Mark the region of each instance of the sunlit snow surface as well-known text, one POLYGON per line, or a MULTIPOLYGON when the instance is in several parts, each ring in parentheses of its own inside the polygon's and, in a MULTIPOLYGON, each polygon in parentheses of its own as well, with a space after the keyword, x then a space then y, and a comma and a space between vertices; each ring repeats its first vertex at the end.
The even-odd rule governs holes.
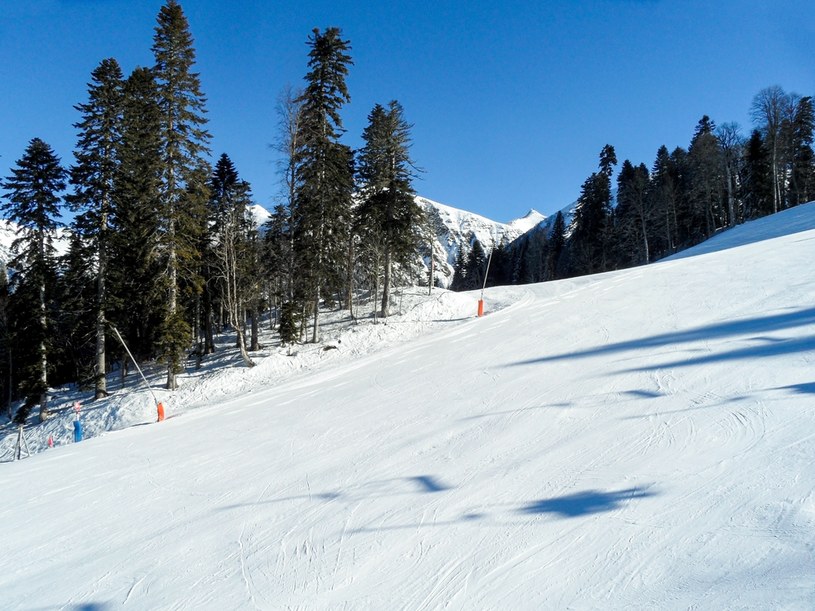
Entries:
MULTIPOLYGON (((90 440, 70 443, 72 394, 64 390, 53 400, 59 416, 26 432, 35 455, 21 461, 0 463, 0 609, 638 609, 812 609, 815 600, 815 206, 807 205, 729 231, 681 258, 641 268, 553 283, 486 290, 486 317, 475 319, 477 294, 412 291, 397 301, 387 324, 351 324, 341 316, 325 317, 325 344, 297 347, 294 357, 268 341, 253 370, 241 367, 225 335, 217 362, 229 368, 191 367, 177 393, 159 392, 172 418, 153 425, 154 409, 147 391, 118 392, 105 402, 83 404, 82 419, 90 440), (46 450, 48 433, 58 444, 46 450)), ((0 448, 7 461, 14 438, 8 437, 0 448)))

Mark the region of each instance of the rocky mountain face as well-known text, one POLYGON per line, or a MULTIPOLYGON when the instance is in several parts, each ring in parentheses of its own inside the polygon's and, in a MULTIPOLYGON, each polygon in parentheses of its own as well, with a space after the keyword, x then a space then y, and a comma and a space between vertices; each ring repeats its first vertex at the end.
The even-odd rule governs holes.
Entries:
MULTIPOLYGON (((507 223, 496 222, 479 215, 442 204, 417 195, 416 201, 426 214, 428 226, 426 234, 431 247, 434 264, 434 283, 445 288, 452 282, 455 261, 462 247, 467 253, 477 239, 487 252, 498 245, 511 243, 546 222, 547 217, 532 209, 523 217, 507 223)), ((429 274, 430 254, 426 248, 422 258, 425 271, 429 274)))

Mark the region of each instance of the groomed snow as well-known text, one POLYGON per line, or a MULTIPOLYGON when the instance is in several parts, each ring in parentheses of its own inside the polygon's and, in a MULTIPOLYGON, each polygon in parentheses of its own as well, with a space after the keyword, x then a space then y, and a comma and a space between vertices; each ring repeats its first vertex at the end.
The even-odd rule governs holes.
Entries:
POLYGON ((71 392, 63 391, 55 400, 57 418, 27 431, 34 455, 21 461, 0 463, 0 608, 5 609, 608 609, 811 609, 815 604, 815 379, 815 287, 810 274, 815 256, 815 205, 810 204, 730 230, 693 253, 649 267, 538 285, 487 290, 487 317, 474 319, 476 294, 408 292, 387 324, 350 325, 340 317, 326 318, 327 349, 301 345, 294 357, 270 344, 254 369, 203 367, 184 376, 181 391, 159 394, 175 417, 154 425, 151 399, 144 389, 118 394, 97 406, 86 402, 81 416, 92 439, 69 443, 71 392), (57 436, 57 448, 46 449, 47 434, 57 436))

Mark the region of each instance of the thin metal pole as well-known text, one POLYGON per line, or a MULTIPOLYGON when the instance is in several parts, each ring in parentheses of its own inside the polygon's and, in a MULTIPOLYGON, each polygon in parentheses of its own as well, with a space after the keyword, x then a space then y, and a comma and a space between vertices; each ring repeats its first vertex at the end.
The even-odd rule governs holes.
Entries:
POLYGON ((111 327, 116 335, 118 339, 125 349, 127 353, 130 357, 141 377, 145 385, 152 396, 157 406, 159 402, 137 362, 130 351, 123 339, 117 328, 111 324, 111 327))
POLYGON ((493 244, 493 247, 490 252, 488 259, 487 269, 486 270, 483 284, 481 292, 481 300, 483 300, 484 291, 485 289, 489 271, 492 255, 495 248, 493 244))

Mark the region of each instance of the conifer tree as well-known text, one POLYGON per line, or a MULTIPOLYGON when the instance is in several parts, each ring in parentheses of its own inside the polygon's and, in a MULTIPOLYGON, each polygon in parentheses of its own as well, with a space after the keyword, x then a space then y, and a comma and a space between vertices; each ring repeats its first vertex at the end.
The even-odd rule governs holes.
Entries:
POLYGON ((649 205, 652 211, 652 258, 656 259, 676 251, 678 236, 678 222, 677 203, 679 195, 678 176, 673 159, 666 146, 662 145, 658 150, 651 170, 648 194, 649 205))
POLYGON ((457 253, 453 269, 453 277, 449 288, 454 291, 458 291, 467 290, 466 279, 466 275, 467 271, 466 266, 467 256, 463 243, 457 253))
POLYGON ((38 138, 33 138, 2 187, 7 191, 1 208, 7 219, 19 225, 17 236, 12 246, 13 257, 9 266, 14 270, 11 289, 11 325, 14 330, 13 342, 17 349, 15 358, 20 390, 25 397, 24 407, 18 414, 18 421, 24 422, 33 405, 40 403, 40 418, 47 418, 47 400, 49 353, 49 305, 54 287, 56 272, 54 238, 61 223, 59 219, 60 192, 66 187, 66 173, 50 146, 38 138))
POLYGON ((86 388, 92 383, 95 389, 98 378, 96 366, 97 360, 96 335, 98 318, 98 269, 87 263, 95 258, 92 244, 87 242, 79 232, 71 232, 68 237, 69 245, 67 253, 58 259, 59 274, 56 282, 55 299, 59 306, 55 315, 52 367, 51 375, 57 383, 64 381, 77 382, 80 388, 86 388))
POLYGON ((549 239, 549 266, 551 279, 557 279, 561 277, 562 271, 561 257, 565 248, 566 240, 566 227, 564 218, 562 212, 558 211, 553 224, 549 239))
POLYGON ((83 116, 75 126, 80 132, 75 152, 76 164, 70 168, 70 182, 74 189, 73 194, 66 198, 72 210, 78 213, 73 224, 74 231, 90 244, 90 258, 95 264, 96 299, 93 308, 95 312, 95 399, 106 396, 106 327, 109 228, 121 127, 122 84, 122 72, 115 59, 106 59, 93 71, 91 82, 88 86, 88 101, 75 107, 83 116))
POLYGON ((695 244, 695 231, 693 227, 693 204, 691 195, 692 187, 692 174, 688 151, 681 147, 677 147, 671 152, 669 166, 673 182, 676 216, 676 225, 677 235, 676 249, 679 250, 695 244))
POLYGON ((416 257, 420 239, 419 231, 422 221, 422 209, 416 204, 412 181, 415 175, 414 166, 409 154, 410 142, 410 127, 404 119, 402 106, 397 102, 392 100, 386 109, 377 104, 368 116, 369 122, 363 133, 365 144, 359 155, 358 172, 361 184, 362 202, 357 211, 357 225, 365 235, 362 246, 377 249, 381 254, 383 285, 381 315, 385 318, 388 314, 392 268, 394 264, 407 268, 416 257))
POLYGON ((13 418, 12 409, 12 399, 13 393, 11 332, 9 324, 9 286, 8 271, 5 262, 0 261, 0 405, 7 413, 9 420, 13 418))
MULTIPOLYGON (((159 257, 159 249, 162 173, 161 140, 160 134, 161 116, 156 83, 151 70, 147 68, 136 68, 124 83, 123 92, 121 138, 117 153, 117 166, 110 230, 110 283, 108 317, 126 339, 132 352, 140 360, 156 356, 158 332, 166 317, 166 305, 167 279, 159 257)), ((122 369, 123 375, 127 370, 125 359, 122 369)))
POLYGON ((264 228, 262 260, 270 283, 270 297, 279 306, 293 300, 294 294, 293 284, 294 280, 294 272, 292 260, 290 210, 285 206, 279 203, 274 209, 264 228))
POLYGON ((270 296, 278 307, 285 302, 293 301, 296 293, 301 296, 303 287, 294 288, 299 279, 295 274, 294 252, 292 246, 293 236, 292 213, 295 207, 298 184, 298 158, 302 116, 302 92, 288 87, 279 96, 277 105, 278 127, 278 138, 275 149, 282 155, 279 168, 284 188, 284 202, 276 206, 267 224, 264 236, 263 259, 268 271, 271 289, 270 296))
POLYGON ((465 282, 464 290, 472 290, 481 289, 483 285, 487 266, 487 256, 479 240, 475 239, 468 255, 466 263, 465 282))
POLYGON ((492 252, 492 259, 489 267, 487 281, 487 286, 499 286, 511 283, 512 269, 512 254, 506 242, 502 242, 495 247, 492 252))
POLYGON ((244 341, 244 326, 243 305, 253 297, 247 289, 248 281, 255 271, 249 266, 252 261, 250 234, 251 229, 247 215, 247 206, 251 204, 249 184, 240 179, 232 161, 226 154, 222 154, 217 163, 210 180, 210 198, 209 205, 211 236, 212 259, 211 266, 215 271, 212 280, 219 290, 221 298, 227 309, 230 324, 236 333, 236 342, 246 366, 254 366, 254 362, 249 358, 244 341))
POLYGON ((752 133, 745 146, 745 155, 741 181, 745 212, 745 217, 749 219, 756 218, 773 213, 773 182, 770 155, 760 131, 756 128, 752 133))
POLYGON ((793 113, 790 119, 790 205, 798 205, 815 199, 815 153, 813 153, 813 132, 815 128, 815 114, 813 110, 812 98, 807 96, 799 99, 793 108, 793 113))
POLYGON ((341 106, 350 100, 345 80, 351 60, 349 42, 342 39, 340 29, 331 27, 322 33, 316 28, 309 40, 309 71, 305 78, 306 86, 300 98, 301 112, 298 126, 295 200, 292 211, 293 247, 298 269, 313 309, 313 343, 318 340, 319 306, 323 290, 329 285, 337 286, 340 270, 346 266, 351 222, 350 214, 353 185, 352 156, 349 149, 337 141, 343 130, 340 114, 341 106))
POLYGON ((690 197, 691 209, 690 231, 692 243, 697 243, 713 235, 715 231, 725 225, 722 212, 722 199, 724 186, 722 152, 719 142, 715 135, 716 124, 705 114, 698 123, 688 151, 688 165, 690 173, 690 197))
POLYGON ((617 204, 614 213, 617 251, 616 258, 618 265, 624 267, 651 262, 651 258, 649 242, 650 234, 651 208, 647 195, 649 183, 649 173, 643 163, 636 167, 628 160, 624 160, 618 177, 617 204))
POLYGON ((204 158, 208 153, 209 134, 205 128, 205 98, 201 91, 199 75, 191 70, 195 61, 195 52, 187 20, 177 0, 168 0, 159 12, 152 51, 155 57, 154 73, 157 81, 161 116, 160 126, 162 171, 160 220, 161 226, 160 242, 166 259, 167 279, 167 311, 162 334, 162 355, 168 365, 167 388, 176 389, 176 374, 180 368, 182 352, 191 339, 191 328, 183 309, 181 292, 185 287, 194 293, 198 287, 195 261, 198 255, 199 236, 202 230, 203 208, 206 198, 206 181, 210 171, 204 158))
POLYGON ((571 273, 578 275, 605 271, 607 263, 607 252, 611 214, 611 177, 617 161, 614 149, 611 145, 605 145, 600 154, 599 171, 592 174, 583 184, 572 221, 569 243, 571 273))

